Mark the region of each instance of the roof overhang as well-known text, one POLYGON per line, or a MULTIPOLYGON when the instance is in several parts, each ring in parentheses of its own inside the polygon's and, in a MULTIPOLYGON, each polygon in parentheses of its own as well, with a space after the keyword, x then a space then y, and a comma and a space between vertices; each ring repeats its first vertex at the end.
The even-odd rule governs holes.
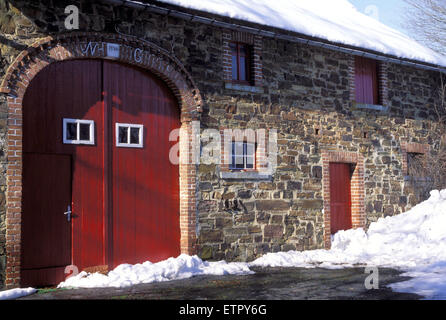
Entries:
POLYGON ((213 14, 191 9, 181 7, 172 5, 161 6, 153 3, 153 1, 147 2, 142 2, 130 0, 102 0, 100 1, 115 5, 120 5, 141 10, 147 10, 151 12, 183 19, 188 21, 201 23, 232 30, 250 33, 266 37, 304 44, 317 47, 336 51, 386 62, 434 71, 446 73, 446 67, 414 60, 407 59, 385 54, 379 52, 357 47, 331 42, 323 39, 311 37, 302 34, 255 24, 249 22, 249 26, 236 23, 227 22, 228 18, 213 14))

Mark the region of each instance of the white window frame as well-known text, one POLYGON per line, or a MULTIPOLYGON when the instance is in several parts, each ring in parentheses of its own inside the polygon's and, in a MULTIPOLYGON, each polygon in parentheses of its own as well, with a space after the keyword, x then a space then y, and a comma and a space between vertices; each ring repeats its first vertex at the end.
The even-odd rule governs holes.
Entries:
POLYGON ((144 125, 140 124, 117 123, 116 123, 115 126, 116 146, 119 147, 141 148, 143 148, 143 137, 144 125), (138 144, 132 143, 130 143, 130 136, 131 128, 138 128, 139 130, 139 142, 138 144), (119 128, 122 127, 128 128, 127 137, 127 139, 128 143, 120 143, 119 140, 119 128))
POLYGON ((231 147, 231 159, 229 167, 230 170, 255 170, 256 168, 256 148, 255 143, 244 141, 233 141, 231 147), (237 159, 242 159, 243 161, 243 168, 237 168, 237 159), (247 161, 249 159, 251 159, 253 168, 248 168, 247 161), (241 154, 237 154, 237 145, 242 147, 242 152, 241 154), (253 148, 252 153, 253 154, 248 154, 248 145, 252 147, 253 148))
POLYGON ((95 144, 94 129, 95 124, 93 120, 75 119, 67 118, 63 118, 63 143, 66 144, 89 145, 93 145, 95 144), (76 124, 76 139, 74 140, 67 139, 66 135, 67 133, 67 125, 68 123, 72 123, 76 124), (90 125, 89 130, 89 140, 81 140, 80 137, 80 124, 88 124, 90 125))

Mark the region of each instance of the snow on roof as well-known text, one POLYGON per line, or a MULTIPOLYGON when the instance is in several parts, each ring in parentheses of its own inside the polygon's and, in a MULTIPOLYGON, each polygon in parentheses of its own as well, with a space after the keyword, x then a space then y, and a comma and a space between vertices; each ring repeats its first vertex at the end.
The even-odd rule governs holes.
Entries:
POLYGON ((291 31, 341 44, 372 50, 385 54, 446 67, 446 58, 430 49, 425 47, 407 36, 358 11, 348 0, 159 0, 162 2, 242 20, 291 31))

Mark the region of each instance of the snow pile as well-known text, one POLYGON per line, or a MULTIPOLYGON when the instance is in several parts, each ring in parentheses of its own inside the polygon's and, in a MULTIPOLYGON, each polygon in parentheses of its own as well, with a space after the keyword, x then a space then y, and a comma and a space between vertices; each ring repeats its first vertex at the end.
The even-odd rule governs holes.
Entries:
POLYGON ((2 291, 0 291, 0 300, 6 300, 15 299, 28 295, 35 293, 37 290, 33 288, 15 288, 17 289, 13 289, 2 291))
POLYGON ((407 271, 402 275, 414 278, 408 281, 392 284, 391 288, 396 291, 417 293, 430 299, 446 299, 446 189, 441 191, 432 191, 429 199, 419 204, 410 210, 397 216, 382 218, 370 225, 368 232, 365 232, 361 229, 341 231, 334 235, 331 250, 316 250, 300 252, 293 251, 267 254, 251 263, 250 266, 267 266, 339 268, 363 265, 398 268, 407 271))
POLYGON ((415 293, 430 299, 439 299, 446 300, 446 260, 420 268, 414 268, 414 270, 407 272, 401 275, 412 277, 410 280, 389 285, 394 291, 401 292, 410 292, 415 293))
POLYGON ((183 254, 176 258, 172 258, 156 263, 152 263, 148 261, 141 264, 129 265, 131 264, 121 264, 111 271, 106 275, 98 273, 91 274, 84 271, 75 276, 68 278, 66 281, 59 284, 57 288, 68 287, 81 287, 85 288, 108 287, 126 287, 138 284, 157 282, 188 278, 198 275, 215 275, 238 274, 247 274, 252 273, 246 263, 228 263, 224 261, 214 262, 207 262, 203 261, 197 256, 190 256, 183 254))
POLYGON ((431 192, 430 198, 404 213, 391 217, 381 218, 376 222, 371 224, 367 233, 362 229, 353 229, 345 231, 340 231, 334 235, 331 250, 316 250, 299 252, 295 251, 267 254, 250 264, 257 266, 292 266, 337 268, 358 265, 374 265, 384 267, 398 267, 403 269, 428 265, 439 261, 446 260, 446 190, 441 191, 436 190, 431 192))
POLYGON ((250 267, 259 266, 281 267, 330 268, 341 268, 357 266, 368 266, 391 267, 407 271, 407 275, 415 278, 408 281, 394 284, 390 287, 397 291, 418 293, 428 298, 446 298, 446 190, 431 192, 430 198, 414 207, 409 211, 396 216, 383 218, 371 224, 367 232, 361 229, 341 231, 334 235, 331 250, 293 251, 267 254, 250 263, 205 262, 196 256, 183 255, 156 263, 147 262, 134 265, 122 264, 106 275, 97 273, 93 274, 83 272, 62 282, 58 287, 126 287, 141 283, 147 283, 187 278, 202 275, 251 274, 250 267))
POLYGON ((348 0, 249 0, 160 0, 164 2, 216 14, 300 33, 309 36, 327 40, 337 43, 368 49, 395 56, 434 64, 446 67, 446 58, 423 46, 407 36, 358 11, 348 0))

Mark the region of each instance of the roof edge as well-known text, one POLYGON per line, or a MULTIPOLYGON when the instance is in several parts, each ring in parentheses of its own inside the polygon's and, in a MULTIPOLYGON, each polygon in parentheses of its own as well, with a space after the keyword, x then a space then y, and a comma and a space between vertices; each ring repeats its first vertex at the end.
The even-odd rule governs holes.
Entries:
MULTIPOLYGON (((237 20, 228 17, 224 17, 218 14, 205 12, 166 3, 166 7, 161 6, 150 3, 131 0, 100 0, 103 2, 116 5, 120 5, 136 9, 148 10, 152 12, 191 21, 228 29, 236 31, 240 31, 258 35, 292 42, 305 44, 358 56, 369 58, 386 62, 419 68, 432 71, 437 71, 446 74, 446 67, 426 62, 389 55, 376 51, 344 44, 332 42, 328 40, 308 36, 291 31, 278 28, 270 28, 279 30, 279 32, 268 30, 262 28, 252 27, 234 23, 231 23, 206 17, 202 15, 194 14, 183 11, 168 8, 168 7, 177 8, 183 8, 191 12, 201 12, 220 17, 232 20, 237 20), (286 32, 280 32, 281 29, 286 32)), ((256 23, 248 22, 249 24, 263 26, 256 23)))

